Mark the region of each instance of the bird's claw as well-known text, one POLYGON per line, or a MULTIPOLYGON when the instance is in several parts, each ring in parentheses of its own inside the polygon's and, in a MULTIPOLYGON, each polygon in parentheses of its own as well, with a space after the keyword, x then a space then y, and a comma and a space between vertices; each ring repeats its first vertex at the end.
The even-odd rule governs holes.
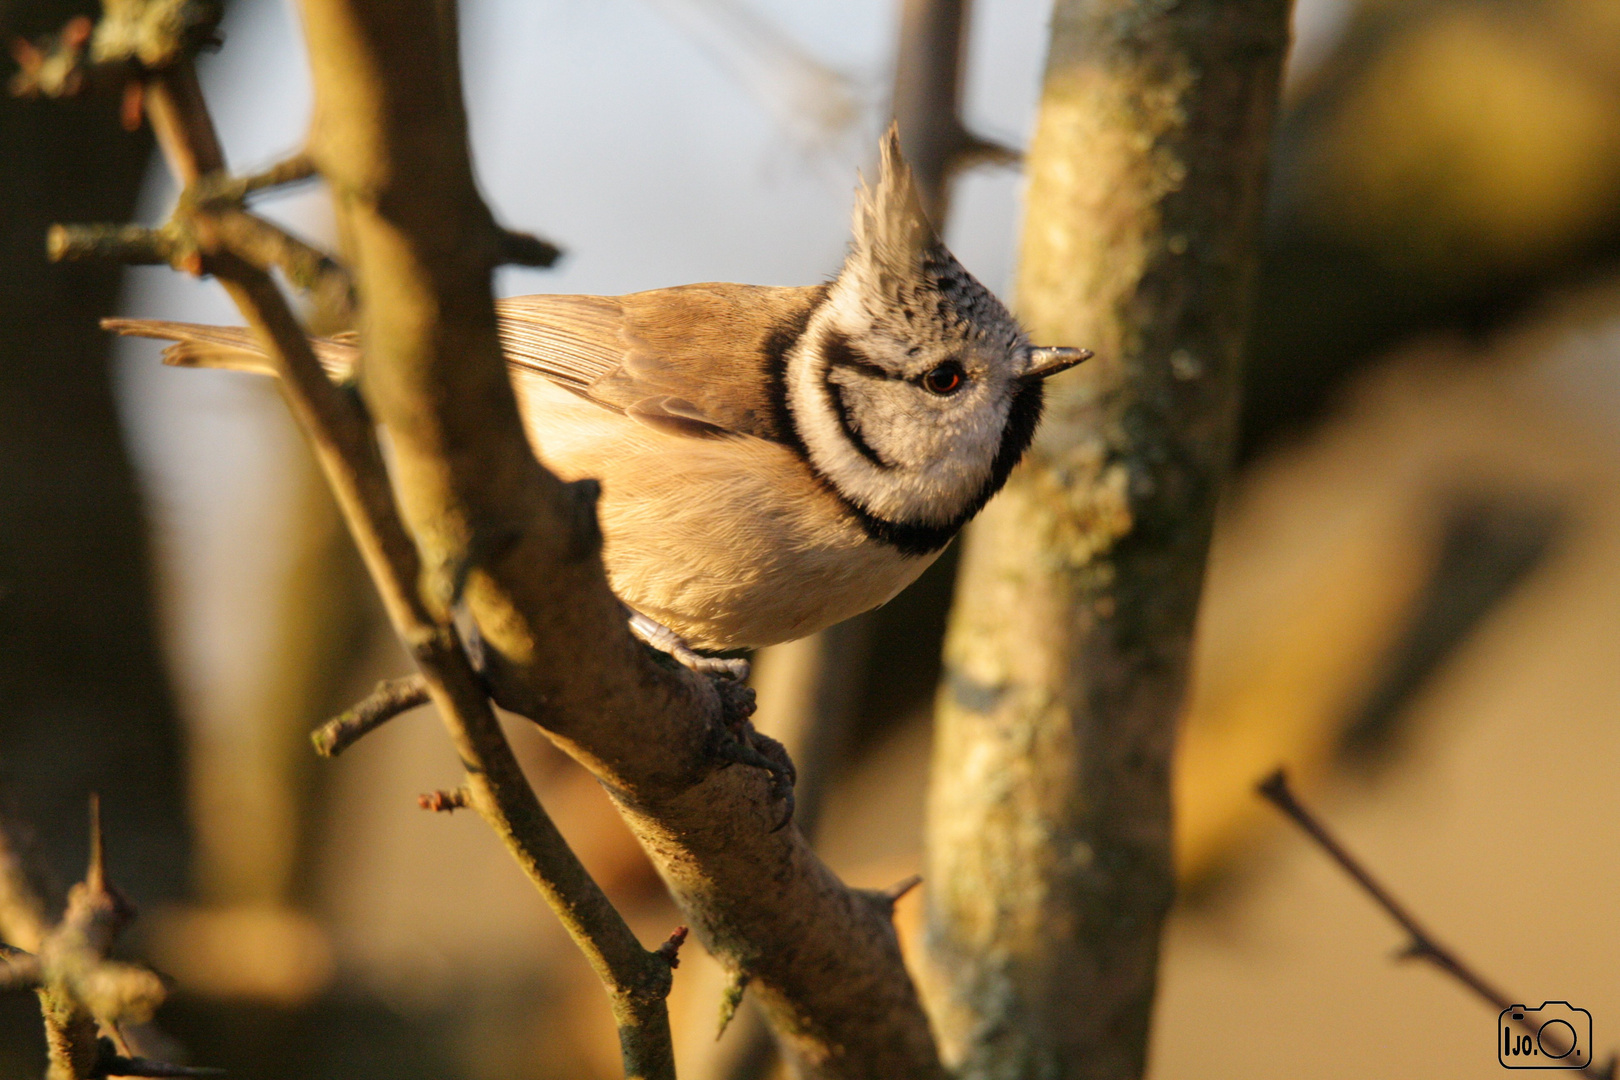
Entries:
POLYGON ((779 831, 792 820, 795 808, 794 786, 796 779, 796 770, 786 749, 780 742, 757 731, 748 720, 755 708, 753 689, 739 683, 718 679, 715 685, 721 696, 722 720, 714 729, 711 747, 713 755, 726 764, 741 764, 765 770, 771 777, 770 793, 772 800, 783 802, 783 812, 771 831, 779 831))

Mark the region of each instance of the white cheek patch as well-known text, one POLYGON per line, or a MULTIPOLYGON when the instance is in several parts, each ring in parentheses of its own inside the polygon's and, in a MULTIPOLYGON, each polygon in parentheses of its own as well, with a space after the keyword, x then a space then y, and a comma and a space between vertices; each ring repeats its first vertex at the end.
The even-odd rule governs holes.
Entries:
POLYGON ((939 409, 913 384, 863 371, 834 372, 835 387, 828 387, 828 365, 823 352, 830 328, 870 324, 841 287, 836 289, 788 359, 785 377, 787 402, 812 466, 847 498, 878 518, 901 524, 941 524, 955 519, 981 492, 990 475, 1006 420, 1007 406, 985 388, 969 389, 970 396, 939 409), (863 453, 857 442, 865 442, 874 456, 863 453), (860 437, 852 441, 849 427, 860 437))

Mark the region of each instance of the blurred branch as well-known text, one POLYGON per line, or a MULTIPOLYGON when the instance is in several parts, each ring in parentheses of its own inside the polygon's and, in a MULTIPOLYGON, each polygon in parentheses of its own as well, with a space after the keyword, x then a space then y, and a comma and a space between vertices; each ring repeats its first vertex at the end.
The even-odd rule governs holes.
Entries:
POLYGON ((1516 491, 1503 493, 1472 492, 1452 495, 1446 508, 1439 551, 1421 593, 1414 600, 1395 639, 1388 644, 1375 669, 1375 683, 1343 725, 1339 738, 1344 749, 1365 756, 1387 749, 1403 711, 1453 652, 1543 564, 1568 524, 1568 510, 1549 494, 1516 491))
POLYGON ((945 651, 946 667, 937 707, 927 840, 928 961, 939 992, 929 995, 946 1058, 965 1074, 1134 1079, 1145 1069, 1163 921, 1174 896, 1169 785, 1171 757, 1215 505, 1231 455, 1271 131, 1288 28, 1288 0, 1058 0, 1037 132, 1026 163, 1029 185, 1019 280, 1019 313, 1036 342, 1095 347, 1099 361, 1049 384, 1049 411, 1022 466, 968 532, 945 651))
POLYGON ((783 30, 761 16, 747 0, 648 0, 661 10, 704 50, 802 144, 814 150, 834 142, 860 122, 862 111, 861 93, 852 79, 818 60, 783 30))
MULTIPOLYGON (((18 855, 11 823, 0 819, 0 934, 14 947, 3 956, 5 989, 36 987, 45 1024, 49 1068, 46 1080, 83 1080, 110 1075, 111 1044, 98 1036, 98 1027, 116 1031, 120 1021, 145 1022, 167 993, 159 977, 142 967, 106 959, 108 951, 135 914, 133 907, 107 880, 98 800, 91 796, 91 855, 85 879, 71 889, 63 916, 53 927, 44 918, 45 905, 31 884, 18 855)), ((115 1075, 204 1075, 197 1074, 119 1072, 115 1075)), ((153 1068, 176 1068, 148 1061, 153 1068)))
POLYGON ((46 906, 30 877, 17 842, 15 825, 0 815, 0 939, 10 946, 29 954, 37 954, 46 934, 47 922, 46 906))
POLYGON ((945 228, 952 179, 962 170, 981 163, 1016 164, 1023 158, 1020 152, 973 134, 962 119, 962 102, 967 30, 971 0, 904 0, 891 111, 900 129, 902 146, 927 211, 938 230, 945 228))
MULTIPOLYGON (((1399 954, 1401 959, 1423 959, 1459 981, 1499 1013, 1506 1013, 1515 1003, 1508 996, 1488 982, 1452 950, 1439 943, 1363 864, 1345 848, 1320 819, 1299 801, 1290 787, 1285 770, 1279 768, 1256 785, 1257 792, 1299 827, 1407 933, 1410 944, 1399 954)), ((1595 1066, 1595 1055, 1579 1073, 1597 1080, 1613 1080, 1620 1058, 1612 1057, 1604 1067, 1595 1066)), ((1533 1037, 1537 1030, 1527 1023, 1515 1021, 1533 1037)))

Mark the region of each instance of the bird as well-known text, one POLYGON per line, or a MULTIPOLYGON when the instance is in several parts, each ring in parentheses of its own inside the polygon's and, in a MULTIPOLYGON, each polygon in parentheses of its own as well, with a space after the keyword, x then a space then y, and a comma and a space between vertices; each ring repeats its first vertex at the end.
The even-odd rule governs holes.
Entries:
MULTIPOLYGON (((496 301, 500 336, 527 433, 538 458, 562 480, 597 479, 605 573, 637 636, 699 671, 738 676, 747 666, 712 654, 750 650, 797 639, 887 602, 918 577, 1000 488, 1030 445, 1041 416, 1044 380, 1089 358, 1088 349, 1034 346, 1008 309, 951 254, 929 221, 893 127, 881 142, 877 182, 858 185, 848 253, 837 275, 819 285, 793 287, 700 283, 617 296, 541 294, 496 301)), ((173 341, 163 359, 173 365, 270 372, 262 347, 247 329, 143 319, 108 319, 110 331, 173 341)), ((312 339, 317 355, 335 378, 351 376, 362 351, 354 334, 312 339)))

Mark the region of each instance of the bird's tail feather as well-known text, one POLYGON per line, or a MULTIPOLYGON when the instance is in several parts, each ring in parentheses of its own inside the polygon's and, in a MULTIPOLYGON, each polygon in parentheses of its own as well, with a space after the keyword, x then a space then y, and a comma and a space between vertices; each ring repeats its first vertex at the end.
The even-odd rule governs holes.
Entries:
MULTIPOLYGON (((274 369, 254 334, 245 327, 225 327, 163 320, 108 318, 101 321, 102 328, 122 335, 152 338, 175 342, 163 352, 163 362, 171 366, 224 369, 263 375, 275 375, 274 369)), ((358 351, 353 334, 342 334, 331 338, 311 338, 311 344, 322 365, 333 378, 344 379, 352 374, 358 351)))

